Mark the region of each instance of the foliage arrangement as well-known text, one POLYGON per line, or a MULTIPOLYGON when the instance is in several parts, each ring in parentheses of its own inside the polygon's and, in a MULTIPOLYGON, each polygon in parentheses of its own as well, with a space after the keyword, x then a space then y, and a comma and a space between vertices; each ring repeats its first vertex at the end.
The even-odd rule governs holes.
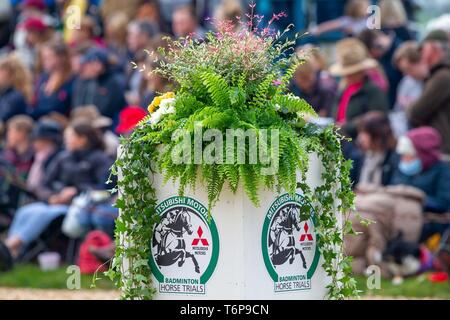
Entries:
POLYGON ((241 183, 247 195, 256 206, 259 202, 258 189, 265 188, 279 192, 283 190, 293 194, 299 187, 316 212, 316 230, 319 240, 318 245, 324 260, 323 268, 330 277, 329 298, 338 299, 357 295, 355 281, 351 278, 350 257, 344 257, 342 231, 351 232, 351 223, 345 222, 343 228, 338 220, 352 209, 353 195, 348 174, 351 165, 343 159, 340 146, 342 139, 333 127, 319 128, 306 120, 316 114, 308 103, 289 93, 287 87, 294 71, 305 60, 291 52, 296 39, 290 40, 284 37, 284 33, 275 33, 270 27, 273 21, 282 18, 284 14, 274 15, 266 28, 259 28, 262 17, 250 13, 248 21, 235 25, 225 21, 215 23, 217 31, 208 34, 204 42, 190 37, 170 43, 168 50, 161 50, 167 62, 160 62, 160 67, 154 71, 173 81, 177 87, 176 93, 168 93, 155 99, 149 107, 150 114, 135 130, 131 136, 122 140, 122 152, 113 169, 113 173, 120 176, 118 187, 121 193, 116 205, 122 212, 116 223, 116 254, 109 275, 121 289, 123 299, 150 299, 154 293, 148 261, 153 227, 158 219, 154 209, 156 205, 155 187, 150 177, 151 173, 162 172, 167 182, 172 179, 179 182, 179 194, 183 195, 186 188, 195 188, 199 179, 207 191, 209 210, 213 207, 226 183, 234 193, 241 183), (261 175, 262 163, 245 163, 218 161, 214 163, 175 163, 172 156, 180 141, 172 137, 180 128, 186 134, 193 136, 199 123, 205 129, 217 129, 223 132, 227 129, 279 130, 279 152, 267 155, 279 163, 278 171, 271 175, 261 175), (318 153, 324 167, 323 185, 313 189, 306 184, 310 153, 318 153), (296 177, 299 171, 302 178, 296 177))

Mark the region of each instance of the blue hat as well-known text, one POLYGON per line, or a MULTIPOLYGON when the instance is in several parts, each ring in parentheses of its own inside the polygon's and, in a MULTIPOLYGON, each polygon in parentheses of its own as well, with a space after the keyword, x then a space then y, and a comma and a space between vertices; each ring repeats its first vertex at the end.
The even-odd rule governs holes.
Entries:
POLYGON ((103 64, 103 65, 107 65, 108 63, 108 55, 106 50, 104 49, 93 47, 95 48, 90 48, 81 59, 81 64, 85 64, 90 62, 97 61, 103 64))
POLYGON ((43 139, 50 140, 57 144, 61 144, 63 129, 60 124, 53 120, 40 120, 37 124, 33 131, 31 135, 32 140, 43 139))

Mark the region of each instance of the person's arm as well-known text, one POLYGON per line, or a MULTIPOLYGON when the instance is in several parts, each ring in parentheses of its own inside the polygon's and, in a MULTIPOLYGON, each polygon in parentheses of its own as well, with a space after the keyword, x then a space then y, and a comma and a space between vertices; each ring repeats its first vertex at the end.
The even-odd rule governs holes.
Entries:
POLYGON ((81 192, 91 190, 103 190, 107 188, 106 182, 108 178, 113 161, 107 156, 103 153, 99 153, 91 160, 95 165, 92 170, 92 175, 93 179, 89 182, 84 183, 77 186, 78 192, 81 192))
POLYGON ((450 209, 450 167, 446 164, 442 164, 441 170, 437 175, 436 188, 435 186, 436 193, 433 195, 427 195, 425 201, 424 207, 425 211, 438 212, 445 212, 450 209))
POLYGON ((406 111, 407 116, 410 122, 414 127, 418 127, 427 124, 432 117, 434 116, 438 109, 442 107, 446 101, 450 100, 450 91, 447 89, 450 82, 450 76, 449 72, 440 72, 429 81, 426 85, 422 94, 418 100, 407 108, 406 111))
POLYGON ((35 193, 36 197, 41 201, 47 201, 51 196, 55 194, 55 191, 52 186, 58 183, 59 178, 61 169, 61 162, 63 158, 59 156, 52 160, 47 169, 45 173, 45 177, 41 187, 35 189, 35 193))
POLYGON ((315 27, 310 30, 311 34, 315 36, 319 36, 324 33, 338 30, 342 30, 345 26, 345 20, 342 19, 342 17, 336 19, 325 22, 322 23, 315 27))

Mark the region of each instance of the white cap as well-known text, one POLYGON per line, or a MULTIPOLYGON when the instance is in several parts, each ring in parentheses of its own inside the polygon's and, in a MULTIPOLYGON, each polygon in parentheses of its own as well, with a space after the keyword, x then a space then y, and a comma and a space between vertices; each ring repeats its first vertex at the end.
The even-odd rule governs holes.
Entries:
POLYGON ((406 136, 401 136, 398 141, 396 150, 398 154, 403 155, 416 156, 417 154, 416 150, 410 138, 406 136))

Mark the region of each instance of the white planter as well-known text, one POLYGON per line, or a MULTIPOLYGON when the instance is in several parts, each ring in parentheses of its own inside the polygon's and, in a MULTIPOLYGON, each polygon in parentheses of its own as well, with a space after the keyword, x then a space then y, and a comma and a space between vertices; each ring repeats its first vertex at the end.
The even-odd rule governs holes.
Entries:
MULTIPOLYGON (((316 237, 312 220, 298 222, 299 231, 291 225, 298 207, 291 197, 263 190, 259 192, 260 206, 255 208, 241 188, 234 195, 225 185, 219 200, 212 210, 212 220, 207 221, 207 193, 198 185, 196 191, 188 190, 183 198, 177 196, 177 185, 170 182, 163 186, 161 174, 153 177, 157 192, 158 204, 157 211, 163 218, 156 227, 152 243, 153 256, 151 262, 154 285, 157 290, 155 299, 323 299, 326 294, 326 285, 330 282, 321 266, 322 260, 316 248, 316 237), (305 257, 306 268, 304 268, 301 254, 305 257), (288 218, 280 218, 282 213, 288 218), (274 267, 274 262, 279 264, 274 267)), ((310 169, 307 175, 309 186, 315 187, 321 184, 321 168, 319 159, 313 155, 310 160, 310 169)))

